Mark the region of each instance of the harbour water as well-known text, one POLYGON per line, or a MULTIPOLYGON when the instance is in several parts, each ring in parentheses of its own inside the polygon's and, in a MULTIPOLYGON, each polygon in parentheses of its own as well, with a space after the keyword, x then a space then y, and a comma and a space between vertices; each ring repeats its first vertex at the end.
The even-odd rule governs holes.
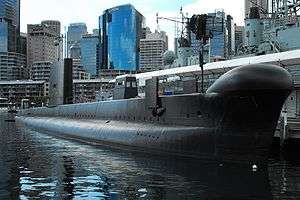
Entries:
POLYGON ((41 133, 30 131, 15 125, 13 117, 6 114, 0 114, 0 199, 31 199, 35 198, 42 199, 300 199, 300 158, 297 153, 286 156, 275 153, 271 155, 267 167, 259 167, 257 171, 253 171, 251 166, 243 166, 232 164, 209 163, 204 161, 200 161, 152 156, 144 153, 142 154, 102 147, 54 137, 41 133))

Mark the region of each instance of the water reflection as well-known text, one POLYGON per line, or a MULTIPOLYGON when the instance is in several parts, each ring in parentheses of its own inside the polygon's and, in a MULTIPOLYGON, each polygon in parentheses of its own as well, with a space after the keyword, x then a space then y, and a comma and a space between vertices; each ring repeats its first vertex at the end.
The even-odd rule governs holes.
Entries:
MULTIPOLYGON (((280 199, 283 184, 281 175, 286 175, 286 191, 290 190, 290 180, 289 168, 285 173, 272 166, 268 168, 259 168, 258 172, 253 172, 249 166, 227 165, 220 166, 216 163, 201 162, 193 160, 153 156, 145 154, 133 153, 96 146, 88 145, 72 141, 55 138, 47 135, 29 131, 21 127, 17 129, 13 123, 4 123, 2 119, 0 133, 1 142, 0 183, 0 199, 28 199, 32 198, 53 199, 273 199, 273 194, 280 199)), ((275 166, 277 161, 271 161, 275 166)))

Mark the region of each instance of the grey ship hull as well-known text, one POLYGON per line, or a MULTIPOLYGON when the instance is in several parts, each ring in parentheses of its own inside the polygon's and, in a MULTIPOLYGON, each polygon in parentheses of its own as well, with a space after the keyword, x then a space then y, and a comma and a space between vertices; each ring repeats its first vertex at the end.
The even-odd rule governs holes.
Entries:
POLYGON ((79 104, 60 106, 53 108, 39 108, 22 111, 17 118, 18 122, 33 130, 76 139, 118 147, 161 154, 174 155, 223 161, 234 161, 255 163, 265 161, 267 156, 282 107, 292 88, 292 81, 289 74, 283 69, 275 66, 265 65, 247 66, 235 69, 225 74, 210 87, 206 94, 194 94, 174 96, 165 96, 159 97, 160 105, 163 111, 158 115, 149 109, 147 99, 139 99, 119 100, 86 104, 79 104))

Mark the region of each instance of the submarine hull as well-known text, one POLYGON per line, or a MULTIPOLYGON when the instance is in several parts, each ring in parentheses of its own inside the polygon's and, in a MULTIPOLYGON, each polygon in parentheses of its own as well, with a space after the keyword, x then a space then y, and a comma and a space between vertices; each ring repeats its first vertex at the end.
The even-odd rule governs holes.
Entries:
POLYGON ((147 99, 136 98, 84 104, 65 105, 52 108, 38 108, 21 111, 16 120, 22 125, 33 130, 70 138, 117 147, 154 153, 161 155, 173 155, 222 161, 257 163, 266 161, 280 113, 283 105, 292 89, 292 81, 289 74, 283 69, 275 66, 265 65, 241 67, 228 72, 215 82, 208 90, 206 94, 191 94, 159 97, 159 107, 163 111, 159 114, 154 113, 147 99), (268 78, 262 75, 268 73, 268 78), (281 83, 277 84, 280 76, 281 83))

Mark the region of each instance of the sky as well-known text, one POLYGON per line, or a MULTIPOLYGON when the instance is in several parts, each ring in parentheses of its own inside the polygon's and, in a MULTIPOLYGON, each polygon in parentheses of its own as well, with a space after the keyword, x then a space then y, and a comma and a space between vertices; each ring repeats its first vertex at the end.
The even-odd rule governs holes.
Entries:
MULTIPOLYGON (((235 23, 242 26, 244 18, 244 0, 21 0, 21 32, 27 32, 27 24, 35 24, 39 23, 43 20, 59 20, 62 24, 63 29, 71 23, 80 22, 84 22, 87 24, 89 32, 98 27, 98 17, 102 14, 104 10, 115 6, 130 3, 141 13, 146 17, 146 24, 153 31, 158 28, 156 21, 156 13, 163 17, 178 17, 181 5, 183 8, 183 12, 189 15, 213 12, 217 9, 224 9, 225 12, 233 16, 235 23)), ((174 30, 175 24, 171 22, 161 20, 159 23, 159 29, 167 32, 170 40, 174 39, 175 28, 174 30)), ((169 41, 171 49, 173 41, 169 41)))

